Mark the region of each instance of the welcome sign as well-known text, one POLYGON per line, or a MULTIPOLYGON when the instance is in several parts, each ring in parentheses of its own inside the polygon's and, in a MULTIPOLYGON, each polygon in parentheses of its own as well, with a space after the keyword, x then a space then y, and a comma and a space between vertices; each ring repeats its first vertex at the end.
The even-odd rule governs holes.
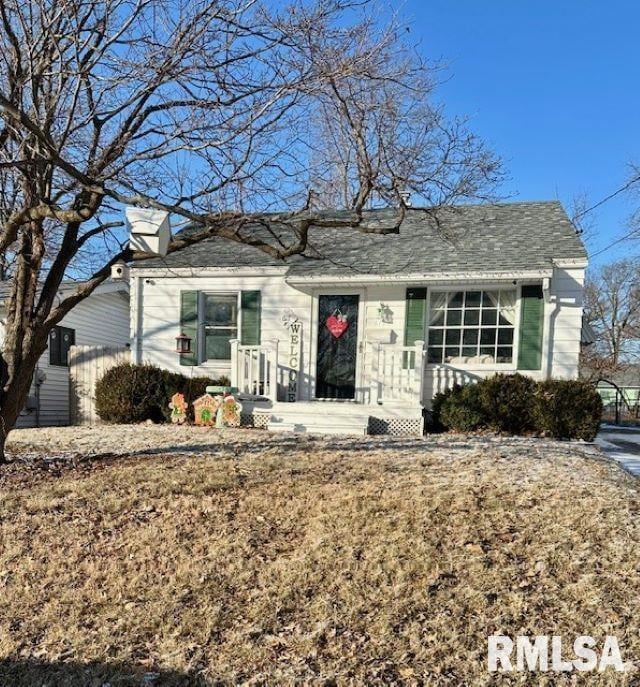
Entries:
POLYGON ((292 312, 287 312, 283 318, 284 322, 289 334, 286 358, 287 376, 287 385, 285 397, 287 402, 296 402, 298 399, 302 336, 302 324, 292 312))

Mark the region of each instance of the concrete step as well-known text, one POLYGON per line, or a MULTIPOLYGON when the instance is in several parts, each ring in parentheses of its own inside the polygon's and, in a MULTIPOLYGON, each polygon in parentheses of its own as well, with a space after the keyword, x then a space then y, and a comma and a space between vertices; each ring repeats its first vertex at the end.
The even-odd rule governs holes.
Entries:
POLYGON ((308 422, 302 422, 291 419, 285 421, 271 420, 267 426, 268 430, 274 432, 286 432, 312 434, 354 436, 363 436, 367 435, 368 427, 368 417, 366 423, 360 422, 344 421, 340 422, 332 421, 330 418, 323 421, 308 422))
POLYGON ((369 413, 360 406, 349 404, 297 403, 291 404, 277 404, 270 410, 267 428, 271 431, 282 432, 296 432, 300 433, 363 436, 367 434, 369 422, 369 413))
POLYGON ((369 414, 363 411, 361 407, 346 406, 300 403, 302 404, 278 404, 271 409, 255 410, 262 415, 268 415, 267 429, 271 431, 324 434, 334 434, 362 436, 367 434, 369 422, 369 414))
POLYGON ((324 412, 320 409, 317 411, 311 411, 289 412, 283 413, 278 410, 273 410, 269 415, 270 421, 285 422, 296 422, 304 424, 330 424, 334 423, 341 424, 362 424, 367 425, 369 420, 369 414, 345 415, 333 412, 324 412))

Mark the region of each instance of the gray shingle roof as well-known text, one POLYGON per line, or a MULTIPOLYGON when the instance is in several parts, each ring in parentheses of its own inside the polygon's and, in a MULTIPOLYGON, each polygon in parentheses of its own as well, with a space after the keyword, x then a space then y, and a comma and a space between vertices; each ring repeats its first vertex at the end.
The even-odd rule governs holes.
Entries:
MULTIPOLYGON (((337 228, 311 228, 309 236, 309 248, 305 256, 295 256, 284 262, 276 260, 259 250, 220 238, 209 239, 161 259, 154 259, 140 263, 138 267, 220 267, 289 265, 291 275, 318 275, 430 273, 465 271, 507 271, 550 268, 552 259, 586 259, 586 250, 560 203, 555 201, 460 206, 439 211, 437 224, 424 209, 414 208, 409 210, 398 234, 388 235, 364 234, 353 229, 337 228)), ((371 210, 366 217, 367 225, 389 226, 397 210, 371 210)))
MULTIPOLYGON (((113 289, 114 285, 118 286, 116 290, 128 291, 128 285, 124 282, 113 282, 110 278, 107 281, 97 287, 96 291, 94 293, 98 294, 106 288, 110 288, 113 289)), ((0 302, 10 296, 12 288, 12 282, 8 281, 0 282, 0 302)), ((76 288, 83 283, 82 281, 68 280, 63 280, 60 285, 59 291, 72 290, 76 288)))

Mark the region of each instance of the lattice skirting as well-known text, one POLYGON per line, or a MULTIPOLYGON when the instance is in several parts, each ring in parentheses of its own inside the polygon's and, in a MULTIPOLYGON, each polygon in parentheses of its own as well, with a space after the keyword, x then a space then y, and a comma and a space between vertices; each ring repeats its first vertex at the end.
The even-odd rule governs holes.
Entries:
POLYGON ((387 418, 369 417, 368 433, 372 435, 422 435, 422 420, 419 418, 403 418, 397 417, 387 418))
POLYGON ((240 423, 242 427, 249 427, 261 429, 266 429, 269 421, 269 415, 266 413, 241 413, 241 421, 240 423))

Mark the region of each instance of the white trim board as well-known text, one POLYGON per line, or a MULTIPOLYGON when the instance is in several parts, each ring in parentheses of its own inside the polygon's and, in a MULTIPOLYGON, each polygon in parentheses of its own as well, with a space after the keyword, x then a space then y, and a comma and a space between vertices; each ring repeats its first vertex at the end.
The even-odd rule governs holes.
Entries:
POLYGON ((144 278, 180 278, 240 276, 249 277, 285 276, 289 270, 289 266, 249 266, 227 267, 179 267, 175 268, 163 267, 131 267, 131 277, 144 278))
POLYGON ((348 275, 325 275, 303 276, 290 275, 285 278, 286 283, 293 285, 338 284, 348 283, 355 284, 399 283, 406 284, 416 284, 425 283, 444 286, 455 283, 466 282, 481 284, 488 282, 494 282, 534 280, 553 277, 553 268, 548 269, 502 272, 470 272, 421 274, 415 273, 378 275, 374 274, 348 275))

